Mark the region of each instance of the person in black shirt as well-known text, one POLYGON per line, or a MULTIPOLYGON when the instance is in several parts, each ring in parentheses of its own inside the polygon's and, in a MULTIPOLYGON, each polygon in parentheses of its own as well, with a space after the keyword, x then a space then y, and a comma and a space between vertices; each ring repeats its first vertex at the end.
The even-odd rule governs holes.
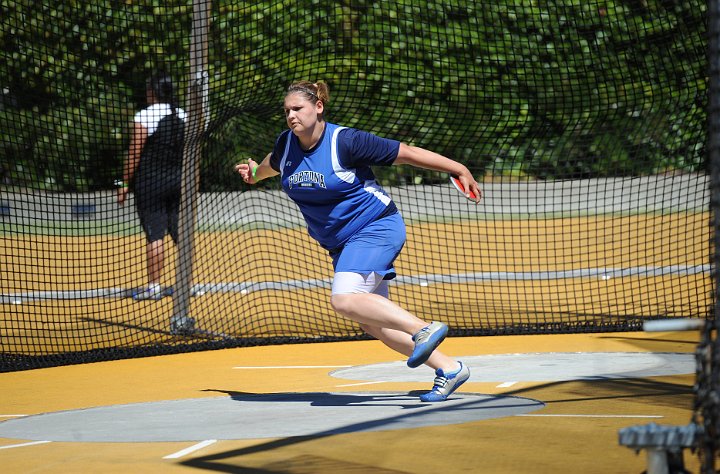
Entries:
POLYGON ((124 167, 123 181, 117 195, 118 204, 123 206, 131 189, 134 193, 138 216, 147 240, 146 257, 148 286, 132 296, 137 300, 160 299, 164 295, 160 283, 164 266, 165 247, 164 237, 169 233, 176 245, 178 240, 178 222, 181 188, 181 178, 184 141, 184 124, 187 114, 176 104, 174 84, 169 76, 161 74, 148 79, 146 90, 148 106, 136 114, 133 122, 132 135, 127 158, 124 167))

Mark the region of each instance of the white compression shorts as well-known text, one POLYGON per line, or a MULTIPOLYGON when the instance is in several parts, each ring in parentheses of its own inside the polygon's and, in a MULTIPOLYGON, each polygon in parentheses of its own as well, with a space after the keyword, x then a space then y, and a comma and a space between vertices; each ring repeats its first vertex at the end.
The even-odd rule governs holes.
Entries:
POLYGON ((373 293, 388 298, 389 294, 388 281, 383 279, 383 276, 378 273, 374 272, 367 274, 363 274, 352 272, 338 272, 334 274, 332 286, 332 294, 346 294, 373 293))

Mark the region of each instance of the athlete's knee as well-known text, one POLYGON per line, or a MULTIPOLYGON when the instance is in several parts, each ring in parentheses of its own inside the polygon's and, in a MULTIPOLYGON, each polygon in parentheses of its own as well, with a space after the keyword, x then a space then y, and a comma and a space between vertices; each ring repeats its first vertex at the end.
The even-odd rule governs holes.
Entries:
POLYGON ((333 294, 331 297, 331 304, 334 310, 340 314, 345 315, 352 314, 355 310, 358 304, 358 297, 363 296, 359 294, 333 294))
POLYGON ((380 330, 381 329, 376 326, 368 325, 369 324, 360 323, 359 326, 362 331, 367 334, 377 339, 379 339, 378 335, 380 330))

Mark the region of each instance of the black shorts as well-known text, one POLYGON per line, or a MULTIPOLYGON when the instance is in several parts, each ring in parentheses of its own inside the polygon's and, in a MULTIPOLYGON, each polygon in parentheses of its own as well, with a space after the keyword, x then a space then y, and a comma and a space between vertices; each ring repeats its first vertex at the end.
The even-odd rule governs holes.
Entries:
POLYGON ((136 207, 140 222, 148 242, 153 242, 164 238, 169 233, 176 245, 178 241, 178 228, 180 197, 180 189, 154 189, 150 190, 146 188, 143 193, 136 189, 136 207))

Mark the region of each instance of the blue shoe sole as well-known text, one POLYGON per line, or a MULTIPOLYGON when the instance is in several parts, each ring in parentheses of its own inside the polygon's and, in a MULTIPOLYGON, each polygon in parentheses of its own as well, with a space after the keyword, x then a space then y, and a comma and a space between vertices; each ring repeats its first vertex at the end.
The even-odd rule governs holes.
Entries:
POLYGON ((439 330, 432 334, 424 344, 416 347, 407 362, 407 366, 411 368, 415 368, 425 363, 432 353, 446 337, 448 330, 448 326, 443 326, 441 330, 439 330))
POLYGON ((422 402, 435 402, 444 401, 457 391, 457 389, 465 383, 466 379, 458 384, 451 393, 446 396, 437 393, 432 391, 422 395, 419 397, 422 402))
POLYGON ((467 376, 456 385, 451 392, 446 395, 443 395, 435 391, 431 391, 421 395, 419 397, 422 402, 435 402, 444 401, 457 391, 457 389, 465 383, 470 377, 470 372, 468 368, 467 376))

